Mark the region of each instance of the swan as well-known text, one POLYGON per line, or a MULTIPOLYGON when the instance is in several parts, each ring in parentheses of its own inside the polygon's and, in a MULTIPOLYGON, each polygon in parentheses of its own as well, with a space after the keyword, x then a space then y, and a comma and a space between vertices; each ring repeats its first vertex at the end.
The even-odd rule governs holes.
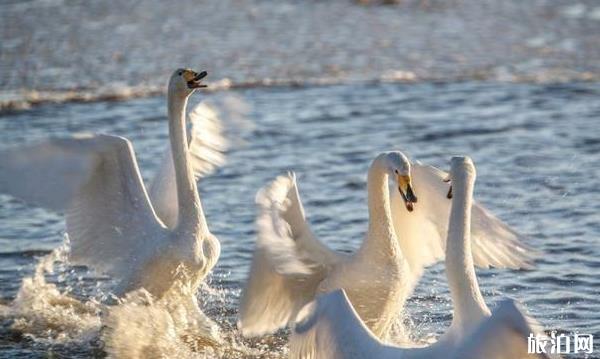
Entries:
POLYGON ((148 193, 143 182, 131 142, 123 137, 108 135, 79 135, 68 138, 46 140, 37 144, 10 149, 0 153, 0 192, 52 209, 65 212, 67 233, 71 242, 70 261, 76 264, 84 264, 109 275, 117 281, 114 293, 119 296, 138 288, 143 288, 159 298, 170 288, 182 268, 193 288, 197 288, 216 262, 220 253, 220 244, 216 237, 210 233, 203 212, 194 175, 205 174, 221 163, 223 145, 218 124, 205 105, 200 105, 190 116, 192 131, 189 145, 186 127, 186 110, 188 98, 197 88, 206 87, 201 82, 207 72, 197 73, 188 69, 178 69, 171 75, 168 86, 168 115, 170 146, 148 193))
POLYGON ((558 356, 547 354, 527 355, 527 338, 530 334, 540 332, 531 319, 525 315, 515 301, 508 299, 500 301, 490 316, 486 318, 465 338, 454 347, 437 342, 428 347, 403 348, 387 344, 375 336, 360 318, 343 289, 339 289, 319 296, 313 301, 306 305, 299 313, 290 340, 290 359, 315 359, 319 358, 338 359, 365 359, 369 358, 388 359, 483 359, 550 358, 559 358, 558 356))
MULTIPOLYGON (((350 256, 332 251, 314 236, 306 220, 294 174, 279 177, 259 192, 257 198, 259 213, 257 218, 258 236, 248 280, 240 300, 238 326, 244 336, 251 337, 273 332, 293 322, 299 310, 317 294, 340 288, 345 289, 359 316, 376 336, 385 340, 422 271, 422 267, 431 261, 420 261, 407 257, 415 255, 433 258, 441 257, 436 253, 432 254, 429 247, 417 248, 422 237, 414 228, 417 222, 401 218, 416 215, 423 226, 440 241, 437 246, 444 245, 438 232, 446 226, 435 225, 443 219, 448 220, 448 214, 435 210, 441 218, 424 216, 420 207, 424 201, 446 202, 447 185, 438 176, 440 171, 433 172, 426 166, 411 163, 403 153, 395 151, 380 154, 373 161, 369 169, 367 182, 369 217, 368 231, 359 250, 350 256), (436 193, 426 193, 435 179, 442 184, 442 193, 437 196, 437 183, 433 189, 436 193), (388 190, 390 176, 397 190, 388 190), (393 208, 396 199, 402 202, 402 208, 393 208), (403 224, 398 218, 407 223, 408 231, 398 226, 403 224)), ((478 232, 479 246, 473 249, 493 253, 512 252, 504 242, 518 242, 513 231, 506 230, 502 233, 497 230, 508 227, 479 206, 476 213, 479 221, 478 232), (494 241, 488 236, 496 236, 494 241)), ((516 245, 514 251, 502 258, 511 258, 510 262, 493 262, 523 266, 528 255, 516 245)), ((427 209, 435 206, 430 203, 425 203, 427 209)))
POLYGON ((472 196, 475 179, 475 168, 469 157, 454 157, 451 161, 451 169, 449 178, 452 182, 452 205, 445 256, 446 272, 454 310, 451 326, 437 342, 427 347, 419 348, 401 348, 384 344, 361 320, 345 291, 339 290, 323 295, 300 310, 291 340, 291 358, 431 358, 479 358, 502 359, 522 358, 527 356, 527 336, 538 331, 513 300, 503 300, 492 314, 482 296, 475 273, 471 251, 471 222, 472 196))
MULTIPOLYGON (((448 186, 444 180, 448 177, 448 173, 437 168, 416 161, 411 163, 411 173, 415 192, 419 194, 419 203, 411 214, 407 215, 403 199, 400 194, 395 191, 391 191, 391 210, 394 226, 402 251, 410 269, 410 278, 406 278, 411 287, 415 285, 426 267, 444 259, 446 234, 448 229, 451 201, 446 201, 448 186)), ((531 258, 538 254, 535 250, 524 244, 520 235, 475 201, 472 207, 472 253, 475 265, 484 268, 492 267, 517 269, 524 268, 531 268, 531 258)))

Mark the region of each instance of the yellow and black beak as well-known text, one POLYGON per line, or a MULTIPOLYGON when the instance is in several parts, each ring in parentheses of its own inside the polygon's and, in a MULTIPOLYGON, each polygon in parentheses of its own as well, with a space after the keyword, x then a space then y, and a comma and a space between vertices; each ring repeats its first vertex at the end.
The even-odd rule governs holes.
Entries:
POLYGON ((191 70, 185 70, 182 76, 187 83, 188 88, 193 89, 208 87, 200 82, 202 79, 207 76, 207 72, 203 71, 199 73, 197 73, 191 70))
POLYGON ((450 177, 446 177, 448 178, 444 179, 444 182, 449 183, 450 183, 449 189, 446 196, 448 199, 452 199, 453 195, 451 181, 450 177))
POLYGON ((412 189, 411 180, 410 176, 406 175, 397 175, 398 189, 405 204, 406 208, 409 212, 412 212, 414 208, 414 203, 417 203, 417 198, 412 189))

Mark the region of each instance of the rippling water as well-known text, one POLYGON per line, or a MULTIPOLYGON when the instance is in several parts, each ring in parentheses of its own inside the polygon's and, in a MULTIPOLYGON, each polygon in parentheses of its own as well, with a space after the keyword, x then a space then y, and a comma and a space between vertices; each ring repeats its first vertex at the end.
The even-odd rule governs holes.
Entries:
MULTIPOLYGON (((600 84, 532 85, 464 82, 460 83, 435 83, 320 86, 299 89, 283 87, 238 90, 206 95, 225 119, 232 142, 227 165, 200 182, 201 197, 211 229, 222 242, 222 255, 208 286, 198 294, 208 315, 231 333, 235 322, 237 300, 249 267, 254 239, 254 195, 259 188, 277 175, 291 169, 296 170, 307 213, 317 235, 330 246, 341 251, 353 251, 359 246, 367 224, 365 174, 372 158, 379 152, 399 148, 415 159, 445 168, 452 154, 470 154, 478 169, 476 196, 503 219, 529 237, 528 242, 542 252, 531 271, 483 270, 477 271, 486 300, 491 304, 506 295, 517 299, 548 328, 568 332, 592 333, 600 339, 600 190, 598 184, 600 172, 600 84)), ((131 138, 144 174, 148 176, 155 169, 167 139, 165 100, 162 96, 121 102, 49 105, 0 117, 0 141, 3 147, 76 132, 106 132, 131 138)), ((64 243, 62 217, 3 196, 0 200, 0 298, 6 304, 13 300, 24 278, 32 275, 37 259, 64 243)), ((93 331, 87 336, 68 326, 32 332, 10 329, 16 318, 0 317, 0 350, 13 355, 42 355, 48 350, 74 357, 102 354, 93 331)), ((415 337, 422 339, 444 331, 450 320, 451 307, 442 263, 429 269, 408 305, 415 337)), ((47 280, 81 300, 100 299, 109 279, 79 269, 62 265, 47 280)), ((248 353, 278 356, 285 351, 285 332, 262 342, 242 342, 248 353)), ((94 326, 96 315, 83 309, 86 325, 94 326)))
POLYGON ((356 0, 244 0, 205 0, 140 1, 112 0, 94 2, 79 0, 3 0, 0 6, 0 108, 23 107, 40 102, 76 99, 120 98, 162 93, 165 80, 174 67, 183 65, 207 69, 211 74, 209 79, 221 87, 279 83, 345 83, 351 81, 401 81, 481 79, 515 82, 563 82, 600 79, 600 6, 596 0, 503 0, 406 0, 395 6, 363 6, 356 0))

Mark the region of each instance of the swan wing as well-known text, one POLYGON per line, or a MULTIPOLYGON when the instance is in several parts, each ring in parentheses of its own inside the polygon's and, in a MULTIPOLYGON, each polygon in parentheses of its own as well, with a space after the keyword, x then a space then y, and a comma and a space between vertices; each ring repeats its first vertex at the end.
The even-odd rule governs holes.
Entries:
POLYGON ((542 354, 538 355, 528 354, 528 337, 542 334, 541 326, 534 320, 526 315, 519 307, 516 302, 510 299, 504 299, 492 313, 492 315, 483 321, 466 340, 457 347, 454 353, 451 357, 465 359, 478 358, 501 359, 524 358, 556 358, 559 356, 542 354))
POLYGON ((75 263, 81 263, 109 273, 133 261, 140 244, 164 228, 155 215, 143 184, 131 143, 126 138, 104 135, 91 135, 62 139, 53 139, 37 144, 8 150, 0 155, 0 191, 30 202, 52 209, 66 212, 66 225, 71 244, 71 260, 75 263))
MULTIPOLYGON (((189 113, 188 118, 190 128, 188 132, 190 157, 194 174, 198 178, 208 175, 225 162, 224 152, 227 146, 220 120, 215 110, 205 103, 200 103, 189 113)), ((165 151, 158 170, 149 187, 149 196, 157 214, 164 224, 171 228, 176 225, 178 217, 178 203, 174 164, 170 144, 165 151)))
POLYGON ((383 358, 385 347, 365 325, 356 312, 343 289, 339 289, 332 292, 321 295, 315 300, 304 306, 297 316, 290 340, 290 358, 306 359, 327 358, 339 359, 350 358, 383 358))
POLYGON ((295 175, 291 173, 286 176, 281 176, 259 191, 256 200, 259 212, 257 219, 258 237, 248 281, 242 295, 240 306, 240 317, 238 325, 245 336, 254 336, 270 333, 291 323, 302 306, 313 299, 318 285, 325 278, 331 267, 341 260, 344 256, 329 249, 315 238, 306 220, 298 192, 295 175))
MULTIPOLYGON (((414 272, 420 273, 424 267, 444 258, 446 237, 451 205, 451 201, 447 199, 449 185, 443 181, 447 177, 447 173, 431 166, 423 165, 417 162, 412 165, 413 186, 418 202, 411 213, 406 210, 401 198, 397 191, 391 191, 392 213, 396 230, 403 252, 407 253, 406 258, 414 272)), ((525 268, 530 266, 531 256, 534 251, 523 243, 520 235, 478 203, 474 202, 472 212, 472 224, 471 228, 473 257, 475 265, 487 268, 491 266, 502 268, 525 268)))

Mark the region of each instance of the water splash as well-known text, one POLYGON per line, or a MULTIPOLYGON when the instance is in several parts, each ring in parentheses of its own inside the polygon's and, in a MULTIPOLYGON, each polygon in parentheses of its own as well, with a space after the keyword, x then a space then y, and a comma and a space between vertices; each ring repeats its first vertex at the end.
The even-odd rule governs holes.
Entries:
POLYGON ((99 314, 103 305, 94 300, 82 302, 65 293, 61 293, 55 284, 46 282, 45 275, 53 273, 55 262, 63 262, 68 252, 68 241, 63 246, 59 247, 39 261, 32 276, 24 278, 21 286, 14 300, 8 305, 0 308, 0 317, 11 322, 10 330, 40 342, 64 343, 69 342, 88 342, 97 336, 100 326, 100 319, 99 314))
MULTIPOLYGON (((255 350, 246 346, 238 335, 236 330, 231 328, 221 328, 202 311, 195 293, 187 281, 183 280, 175 283, 164 297, 157 299, 144 289, 137 290, 128 294, 118 305, 108 308, 101 337, 106 352, 112 357, 149 357, 212 358, 216 357, 239 358, 260 354, 255 350)), ((200 292, 202 298, 214 304, 214 299, 224 300, 225 296, 219 291, 204 285, 200 292)))
POLYGON ((113 307, 109 308, 102 336, 106 351, 112 357, 152 357, 175 356, 181 358, 186 358, 198 356, 214 356, 214 349, 218 347, 221 341, 218 327, 199 310, 194 296, 186 292, 185 288, 181 287, 170 292, 167 296, 159 300, 155 300, 148 292, 142 289, 128 294, 122 303, 113 307))
POLYGON ((279 357, 281 344, 273 347, 262 342, 245 343, 234 325, 228 324, 225 316, 232 313, 222 313, 216 308, 223 308, 230 294, 227 290, 216 289, 205 283, 196 294, 185 278, 185 271, 181 271, 181 277, 162 298, 157 299, 143 288, 129 293, 123 298, 117 299, 108 292, 100 295, 103 301, 94 299, 80 300, 71 295, 68 287, 62 291, 56 284, 47 282, 46 277, 68 267, 69 242, 67 238, 63 245, 38 261, 33 276, 24 278, 15 299, 7 305, 0 305, 0 320, 8 322, 10 331, 20 337, 25 337, 43 346, 54 347, 64 344, 77 345, 89 351, 100 350, 112 357, 153 357, 212 358, 216 357, 241 358, 271 352, 279 357), (202 311, 201 307, 206 307, 223 325, 223 329, 202 311))

